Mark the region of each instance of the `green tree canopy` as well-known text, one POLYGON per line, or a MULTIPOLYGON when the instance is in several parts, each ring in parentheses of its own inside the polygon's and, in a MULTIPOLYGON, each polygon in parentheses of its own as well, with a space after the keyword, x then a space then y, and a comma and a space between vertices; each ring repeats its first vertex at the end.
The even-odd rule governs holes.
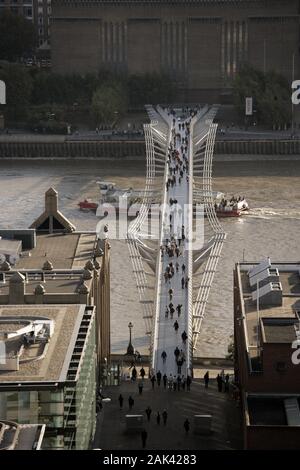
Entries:
POLYGON ((275 72, 267 72, 266 74, 249 66, 244 66, 239 73, 236 78, 233 85, 234 89, 235 104, 241 117, 245 116, 245 97, 253 97, 254 105, 256 112, 256 119, 258 123, 272 127, 274 125, 283 125, 291 122, 290 89, 288 81, 282 76, 275 72))
POLYGON ((173 101, 176 90, 176 88, 169 76, 162 74, 162 75, 154 73, 153 74, 135 75, 130 76, 128 80, 129 96, 129 101, 132 106, 144 106, 145 104, 158 103, 170 103, 173 101))
POLYGON ((13 64, 10 64, 0 67, 0 79, 6 83, 7 107, 8 108, 10 117, 17 119, 18 118, 22 118, 26 116, 27 110, 30 103, 32 88, 32 78, 28 71, 24 66, 13 64))
POLYGON ((5 10, 4 12, 0 14, 0 60, 14 61, 21 57, 26 53, 31 51, 35 45, 35 31, 33 23, 21 16, 5 10))
POLYGON ((112 83, 110 84, 104 84, 97 88, 93 95, 92 100, 92 113, 95 120, 97 126, 100 125, 110 125, 116 121, 117 119, 125 114, 127 109, 127 97, 126 90, 124 90, 123 86, 117 83, 112 83))

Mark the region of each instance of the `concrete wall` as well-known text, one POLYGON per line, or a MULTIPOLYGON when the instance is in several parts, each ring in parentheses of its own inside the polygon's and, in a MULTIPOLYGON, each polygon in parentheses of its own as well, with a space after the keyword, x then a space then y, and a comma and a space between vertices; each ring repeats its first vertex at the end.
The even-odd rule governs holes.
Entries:
MULTIPOLYGON (((71 159, 102 159, 110 159, 114 158, 121 159, 133 159, 144 158, 146 150, 144 141, 99 141, 97 142, 59 142, 55 143, 41 142, 0 142, 0 159, 62 159, 66 158, 71 159)), ((265 157, 282 156, 293 156, 300 159, 300 140, 280 140, 256 141, 252 140, 238 141, 227 141, 217 141, 215 145, 215 156, 216 160, 222 160, 227 155, 230 159, 243 160, 242 156, 252 156, 248 159, 255 159, 259 160, 265 157)))

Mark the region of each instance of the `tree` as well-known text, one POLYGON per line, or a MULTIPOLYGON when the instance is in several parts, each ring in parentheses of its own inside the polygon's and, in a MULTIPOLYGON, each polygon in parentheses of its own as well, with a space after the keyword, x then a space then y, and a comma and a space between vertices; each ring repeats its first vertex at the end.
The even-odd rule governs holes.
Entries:
POLYGON ((0 60, 15 61, 20 58, 25 54, 31 52, 35 45, 35 31, 33 23, 21 16, 5 10, 0 16, 0 60))
POLYGON ((290 91, 289 85, 286 79, 279 74, 273 71, 264 73, 249 66, 244 66, 237 76, 233 84, 234 89, 235 105, 242 119, 245 115, 245 97, 253 97, 254 105, 256 112, 256 119, 258 123, 271 127, 276 126, 282 126, 291 122, 290 91))
POLYGON ((93 95, 92 100, 92 113, 95 120, 97 126, 101 125, 110 126, 120 117, 124 115, 127 109, 127 93, 121 85, 117 83, 113 84, 104 84, 97 88, 93 95))
POLYGON ((146 104, 155 103, 170 103, 173 101, 176 90, 176 86, 169 76, 162 74, 162 75, 154 73, 153 74, 135 75, 130 76, 128 81, 129 95, 129 101, 132 106, 143 106, 146 104))
POLYGON ((30 103, 32 88, 32 79, 27 69, 21 65, 9 64, 0 68, 0 79, 6 83, 7 107, 7 111, 8 117, 15 119, 26 117, 27 111, 30 103))

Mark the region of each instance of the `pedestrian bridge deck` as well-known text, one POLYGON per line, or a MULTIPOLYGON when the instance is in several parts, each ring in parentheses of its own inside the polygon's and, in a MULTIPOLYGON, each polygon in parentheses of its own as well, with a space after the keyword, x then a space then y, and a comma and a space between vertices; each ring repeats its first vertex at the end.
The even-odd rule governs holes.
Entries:
POLYGON ((191 291, 188 279, 192 261, 188 247, 189 240, 187 236, 192 222, 192 213, 187 209, 190 202, 190 184, 192 184, 192 167, 190 160, 190 135, 186 133, 186 124, 190 122, 191 118, 186 116, 186 118, 170 118, 170 124, 171 128, 169 146, 176 150, 178 156, 177 161, 173 158, 166 160, 164 206, 162 213, 161 236, 160 241, 164 253, 160 252, 157 283, 157 309, 155 326, 153 356, 153 369, 169 376, 171 375, 177 377, 178 373, 186 377, 190 374, 189 369, 190 365, 189 348, 192 338, 183 341, 182 336, 183 331, 188 335, 191 330, 190 325, 191 317, 190 313, 191 297, 191 291), (179 168, 183 169, 182 179, 179 172, 175 172, 176 184, 167 186, 168 179, 173 177, 173 172, 179 159, 183 162, 179 168), (167 242, 171 245, 172 236, 179 250, 178 257, 175 252, 171 258, 166 251, 167 242), (165 280, 165 271, 172 261, 174 268, 174 275, 170 280, 165 280), (177 347, 180 353, 177 361, 174 352, 177 347), (177 200, 177 204, 169 205, 170 199, 177 200), (176 309, 177 305, 182 305, 180 315, 176 309), (173 327, 176 320, 178 324, 178 331, 173 327), (184 226, 184 239, 182 239, 182 226, 184 226), (169 289, 173 289, 173 295, 169 295, 169 289), (162 356, 163 352, 167 353, 165 359, 162 356), (172 309, 171 304, 173 304, 174 313, 172 316, 172 309), (187 143, 182 141, 187 137, 187 143), (170 213, 172 218, 170 227, 170 213), (182 209, 182 217, 179 216, 182 209), (176 270, 176 262, 179 265, 176 270), (186 267, 183 272, 182 266, 186 267))

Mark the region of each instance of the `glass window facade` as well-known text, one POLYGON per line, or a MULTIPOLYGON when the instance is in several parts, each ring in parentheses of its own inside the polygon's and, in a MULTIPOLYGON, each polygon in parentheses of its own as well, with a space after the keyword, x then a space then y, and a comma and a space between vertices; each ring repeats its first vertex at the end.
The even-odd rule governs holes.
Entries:
POLYGON ((46 424, 46 431, 43 443, 43 448, 56 449, 73 449, 80 450, 87 449, 95 431, 96 419, 96 353, 95 330, 95 315, 85 342, 77 376, 77 380, 73 384, 69 382, 68 386, 63 384, 56 390, 33 390, 27 391, 19 390, 7 392, 1 392, 1 382, 0 386, 0 415, 2 419, 19 422, 20 424, 31 423, 46 424))

